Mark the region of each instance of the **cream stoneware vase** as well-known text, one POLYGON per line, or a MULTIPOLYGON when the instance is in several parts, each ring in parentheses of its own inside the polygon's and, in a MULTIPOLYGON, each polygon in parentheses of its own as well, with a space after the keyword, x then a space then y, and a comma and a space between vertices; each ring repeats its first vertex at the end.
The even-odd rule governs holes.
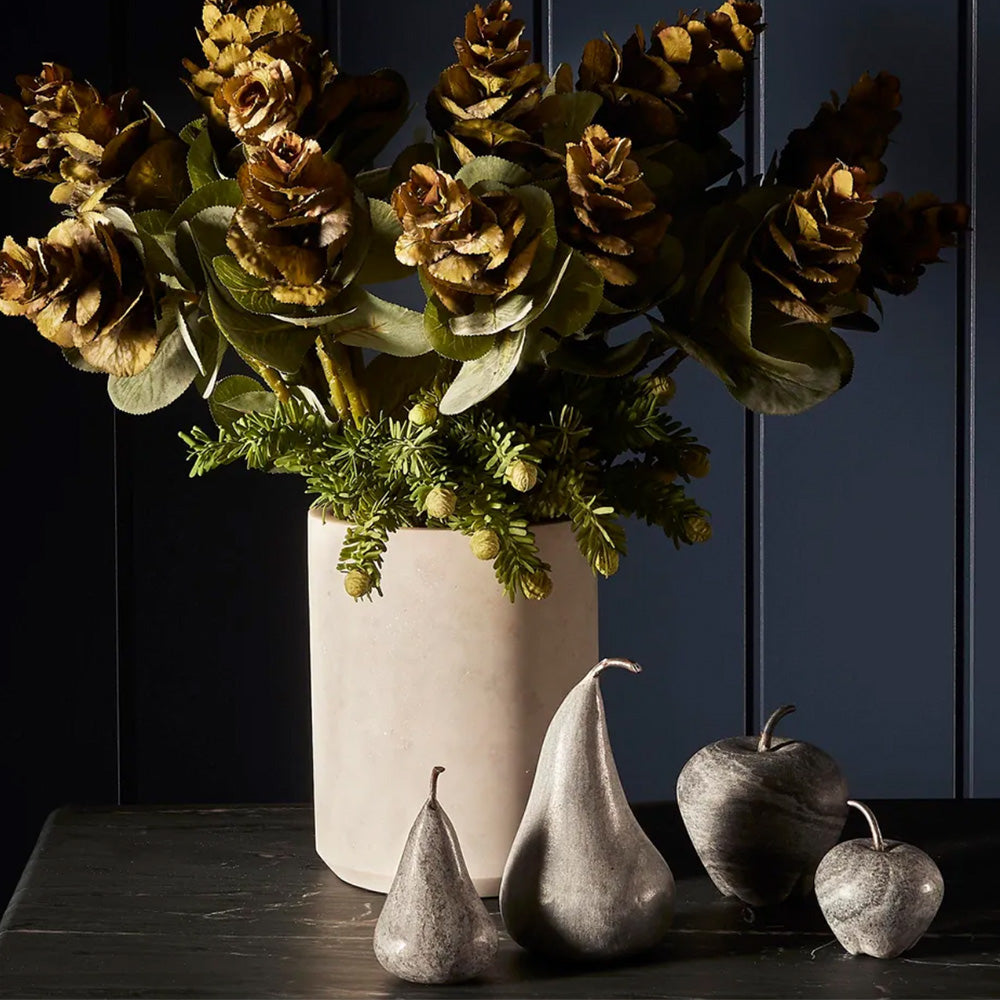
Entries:
POLYGON ((344 882, 386 893, 394 876, 412 820, 427 797, 427 776, 436 764, 447 768, 447 792, 441 795, 457 833, 471 877, 480 896, 496 895, 506 858, 524 810, 545 731, 560 702, 598 655, 597 583, 578 550, 568 523, 544 525, 534 529, 541 554, 552 565, 553 591, 547 600, 510 602, 495 579, 492 565, 474 558, 464 535, 443 529, 404 529, 391 536, 382 576, 384 596, 355 602, 346 593, 336 564, 348 525, 309 514, 308 539, 314 790, 317 852, 344 882))

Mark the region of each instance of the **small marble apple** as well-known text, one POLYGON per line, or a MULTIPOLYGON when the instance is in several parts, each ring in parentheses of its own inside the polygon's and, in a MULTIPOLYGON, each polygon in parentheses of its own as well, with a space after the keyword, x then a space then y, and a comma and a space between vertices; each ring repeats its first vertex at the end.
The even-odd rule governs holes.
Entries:
POLYGON ((808 743, 773 736, 777 722, 795 709, 791 704, 778 708, 768 719, 759 737, 726 738, 701 749, 685 764, 678 779, 676 793, 681 815, 694 847, 714 884, 726 896, 734 896, 753 907, 780 903, 795 893, 805 895, 811 892, 816 865, 839 838, 848 814, 846 782, 837 764, 827 753, 808 743))
POLYGON ((893 958, 908 950, 923 936, 939 909, 944 893, 943 878, 936 864, 925 852, 909 844, 884 840, 875 815, 862 803, 850 799, 848 805, 863 813, 871 829, 871 839, 854 839, 838 844, 825 855, 815 873, 815 891, 823 915, 837 939, 849 954, 865 954, 879 958, 893 958))

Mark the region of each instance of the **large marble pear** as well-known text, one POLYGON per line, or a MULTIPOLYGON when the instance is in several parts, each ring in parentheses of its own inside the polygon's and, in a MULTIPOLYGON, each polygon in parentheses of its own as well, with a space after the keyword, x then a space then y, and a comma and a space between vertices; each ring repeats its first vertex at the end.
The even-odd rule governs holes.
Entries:
POLYGON ((510 936, 526 949, 550 957, 583 960, 609 960, 648 950, 663 940, 673 916, 674 880, 667 864, 639 826, 626 800, 611 750, 599 682, 600 674, 611 665, 638 672, 639 665, 624 659, 603 659, 571 690, 552 719, 543 742, 527 806, 503 872, 500 891, 500 911, 510 936))
POLYGON ((454 827, 437 800, 437 780, 444 767, 433 767, 430 794, 411 829, 398 868, 374 931, 374 950, 379 963, 392 974, 410 982, 434 984, 456 982, 474 978, 491 964, 498 950, 498 932, 470 879, 454 827))

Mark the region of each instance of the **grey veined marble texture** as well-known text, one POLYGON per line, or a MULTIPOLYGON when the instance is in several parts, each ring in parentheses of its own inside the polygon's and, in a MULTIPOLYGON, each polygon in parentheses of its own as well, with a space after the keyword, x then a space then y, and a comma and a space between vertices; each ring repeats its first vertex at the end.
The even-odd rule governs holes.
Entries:
POLYGON ((853 839, 837 845, 826 854, 816 871, 815 888, 820 908, 838 941, 851 954, 865 954, 879 958, 893 958, 910 949, 927 930, 940 906, 944 890, 943 878, 935 862, 923 851, 909 844, 883 840, 873 815, 859 803, 851 802, 865 813, 872 827, 873 839, 853 839))
POLYGON ((806 742, 770 736, 775 723, 794 706, 784 706, 773 714, 760 737, 739 737, 721 740, 699 750, 683 767, 677 782, 677 800, 685 826, 701 861, 719 891, 754 906, 777 904, 795 893, 806 894, 812 889, 813 875, 820 859, 836 842, 847 818, 847 784, 836 762, 822 750, 806 742))
POLYGON ((674 906, 674 879, 666 862, 639 826, 625 797, 611 749, 599 683, 600 674, 610 665, 638 672, 639 665, 624 659, 606 659, 597 664, 568 694, 550 723, 541 749, 529 800, 504 870, 500 893, 500 910, 511 938, 528 950, 550 957, 583 961, 606 961, 646 951, 662 941, 671 923, 674 906))
POLYGON ((388 972, 409 982, 433 984, 460 982, 477 976, 493 962, 498 949, 498 933, 469 876, 455 830, 436 798, 436 778, 445 768, 433 768, 430 795, 412 827, 393 882, 376 925, 373 944, 377 959, 388 972))

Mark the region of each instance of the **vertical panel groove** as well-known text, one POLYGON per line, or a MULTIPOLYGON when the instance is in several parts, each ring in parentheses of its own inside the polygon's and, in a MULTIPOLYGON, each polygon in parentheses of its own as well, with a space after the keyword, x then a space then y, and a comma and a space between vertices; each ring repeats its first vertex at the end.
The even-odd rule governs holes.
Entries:
MULTIPOLYGON (((118 805, 129 801, 132 783, 131 770, 133 764, 132 743, 128 735, 132 731, 133 721, 131 717, 133 681, 130 672, 133 666, 127 644, 131 622, 130 587, 128 583, 132 570, 132 514, 129 476, 130 456, 130 436, 123 414, 113 409, 112 430, 114 507, 112 513, 114 518, 115 644, 115 782, 118 805)), ((129 0, 108 0, 111 91, 124 90, 128 85, 129 0)))
MULTIPOLYGON (((764 417, 747 410, 744 420, 744 484, 745 496, 744 567, 745 571, 744 592, 745 655, 744 670, 744 728, 749 735, 763 724, 764 686, 764 492, 764 417)), ((764 54, 765 36, 761 33, 748 86, 745 117, 745 173, 748 180, 764 171, 765 85, 764 54)))
POLYGON ((974 716, 975 515, 976 251, 975 214, 978 110, 977 91, 978 0, 959 0, 957 180, 958 198, 972 206, 972 226, 960 241, 956 287, 956 321, 959 337, 957 364, 955 478, 955 553, 954 762, 954 796, 960 798, 975 795, 973 738, 974 716))

